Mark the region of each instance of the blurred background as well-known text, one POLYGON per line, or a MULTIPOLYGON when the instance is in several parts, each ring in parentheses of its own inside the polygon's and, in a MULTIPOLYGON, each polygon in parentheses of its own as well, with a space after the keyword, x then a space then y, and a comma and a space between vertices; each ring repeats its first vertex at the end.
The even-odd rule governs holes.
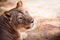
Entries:
MULTIPOLYGON (((21 36, 21 40, 60 40, 60 0, 21 0, 23 2, 23 6, 27 11, 28 9, 28 11, 32 17, 33 17, 35 22, 34 23, 34 27, 30 30, 28 32, 28 30, 24 32, 22 32, 21 36)), ((15 7, 16 7, 17 2, 20 1, 20 0, 11 0, 13 1, 9 0, 0 0, 0 14, 3 14, 4 11, 9 10, 15 7)))

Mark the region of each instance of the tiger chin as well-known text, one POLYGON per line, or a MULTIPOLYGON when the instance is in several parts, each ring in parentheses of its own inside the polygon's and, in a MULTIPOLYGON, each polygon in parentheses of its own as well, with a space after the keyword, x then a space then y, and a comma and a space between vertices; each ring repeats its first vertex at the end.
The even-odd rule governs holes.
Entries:
POLYGON ((5 11, 3 15, 0 16, 0 40, 20 40, 20 31, 23 30, 24 30, 24 31, 29 29, 33 27, 34 23, 34 19, 29 15, 28 11, 24 10, 22 1, 19 1, 17 4, 16 8, 14 8, 8 11, 5 11))

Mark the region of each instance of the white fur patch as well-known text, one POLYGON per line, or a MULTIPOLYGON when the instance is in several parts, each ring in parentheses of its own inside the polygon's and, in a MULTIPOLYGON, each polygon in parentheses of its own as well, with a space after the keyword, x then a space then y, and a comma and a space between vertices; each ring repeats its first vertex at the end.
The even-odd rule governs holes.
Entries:
POLYGON ((20 32, 20 40, 26 39, 27 37, 27 33, 24 32, 20 32))

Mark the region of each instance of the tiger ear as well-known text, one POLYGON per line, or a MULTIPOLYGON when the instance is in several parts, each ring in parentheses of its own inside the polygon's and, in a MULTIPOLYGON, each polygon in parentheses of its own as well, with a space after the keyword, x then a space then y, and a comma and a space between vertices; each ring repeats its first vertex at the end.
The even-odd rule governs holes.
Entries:
POLYGON ((17 3, 17 7, 15 8, 21 8, 23 4, 22 1, 20 1, 17 3))
POLYGON ((6 17, 9 17, 7 18, 11 17, 11 13, 8 12, 10 11, 5 11, 4 13, 6 17))

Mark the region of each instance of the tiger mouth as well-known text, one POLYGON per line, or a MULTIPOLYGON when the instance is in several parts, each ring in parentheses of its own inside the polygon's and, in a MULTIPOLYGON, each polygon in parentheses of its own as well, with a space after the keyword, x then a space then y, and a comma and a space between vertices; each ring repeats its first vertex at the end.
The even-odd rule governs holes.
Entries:
POLYGON ((32 27, 28 27, 25 29, 30 29, 32 27))

